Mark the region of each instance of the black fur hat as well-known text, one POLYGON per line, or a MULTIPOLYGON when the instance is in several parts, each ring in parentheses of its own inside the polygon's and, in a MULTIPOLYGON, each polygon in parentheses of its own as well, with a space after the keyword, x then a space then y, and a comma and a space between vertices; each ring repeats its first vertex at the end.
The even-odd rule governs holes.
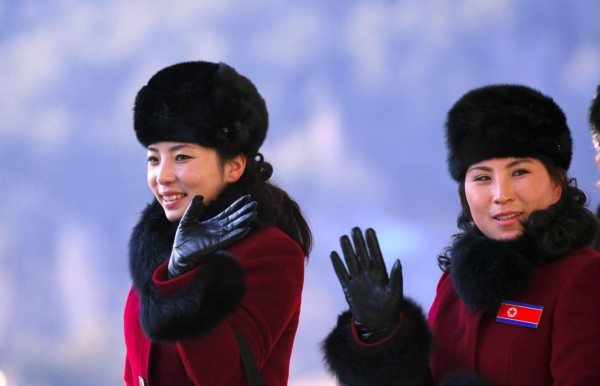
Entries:
POLYGON ((457 101, 448 113, 446 125, 446 140, 448 152, 447 161, 451 176, 458 182, 462 181, 470 165, 487 159, 509 157, 522 157, 545 158, 566 171, 570 166, 572 155, 572 138, 563 111, 551 98, 531 88, 520 85, 488 85, 468 92, 457 101))
POLYGON ((146 147, 153 143, 162 141, 191 142, 216 149, 227 156, 234 156, 241 153, 254 157, 265 139, 268 127, 268 114, 265 102, 252 82, 225 63, 214 63, 201 61, 179 63, 165 68, 157 72, 137 94, 134 106, 134 127, 137 139, 146 147))
POLYGON ((596 93, 591 103, 589 111, 589 121, 593 143, 596 148, 600 148, 600 85, 597 85, 596 93))

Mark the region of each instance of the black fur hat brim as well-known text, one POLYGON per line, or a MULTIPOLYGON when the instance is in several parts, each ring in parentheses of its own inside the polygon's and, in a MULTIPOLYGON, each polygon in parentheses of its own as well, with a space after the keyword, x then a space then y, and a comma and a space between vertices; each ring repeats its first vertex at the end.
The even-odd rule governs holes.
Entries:
POLYGON ((489 85, 470 91, 458 100, 448 113, 446 125, 446 137, 448 152, 448 166, 451 176, 457 181, 462 181, 469 166, 487 159, 510 157, 524 157, 543 158, 566 170, 570 167, 572 155, 572 138, 563 111, 551 98, 529 87, 518 85, 489 85))

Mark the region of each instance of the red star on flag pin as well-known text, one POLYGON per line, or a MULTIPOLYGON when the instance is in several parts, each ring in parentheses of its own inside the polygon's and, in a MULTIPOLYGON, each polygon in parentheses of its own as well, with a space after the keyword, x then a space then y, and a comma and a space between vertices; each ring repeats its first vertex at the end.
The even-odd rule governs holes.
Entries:
POLYGON ((540 320, 543 309, 543 306, 522 303, 511 301, 505 301, 501 303, 496 319, 497 322, 512 324, 522 326, 533 328, 537 328, 540 320))

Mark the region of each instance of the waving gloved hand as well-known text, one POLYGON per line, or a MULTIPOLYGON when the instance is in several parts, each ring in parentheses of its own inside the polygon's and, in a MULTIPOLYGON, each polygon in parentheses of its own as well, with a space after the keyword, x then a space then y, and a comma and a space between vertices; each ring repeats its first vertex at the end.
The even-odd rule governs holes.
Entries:
POLYGON ((198 216, 205 210, 202 206, 203 197, 198 195, 193 198, 180 221, 175 236, 174 243, 168 266, 169 277, 174 278, 202 263, 204 259, 216 251, 232 244, 244 236, 250 229, 250 224, 256 216, 257 203, 250 200, 250 195, 246 195, 239 198, 221 213, 205 221, 199 221, 198 216))
POLYGON ((360 229, 356 227, 352 229, 353 248, 348 236, 342 236, 340 242, 348 270, 347 271, 339 256, 334 250, 331 254, 331 260, 335 271, 341 285, 361 339, 366 342, 376 342, 390 335, 398 323, 403 297, 403 286, 402 269, 400 261, 396 260, 388 276, 376 235, 374 230, 369 228, 366 232, 366 244, 360 229))

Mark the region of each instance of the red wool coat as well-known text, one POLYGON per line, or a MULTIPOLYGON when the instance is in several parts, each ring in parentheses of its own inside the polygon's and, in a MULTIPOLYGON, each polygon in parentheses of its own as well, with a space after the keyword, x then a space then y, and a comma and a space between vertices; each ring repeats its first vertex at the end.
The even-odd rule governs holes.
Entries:
POLYGON ((589 248, 575 250, 568 256, 556 261, 548 263, 535 270, 533 279, 527 289, 511 300, 516 302, 542 306, 543 310, 537 328, 533 328, 497 322, 495 314, 469 310, 456 293, 451 277, 445 272, 438 285, 436 298, 430 310, 428 319, 434 340, 430 366, 435 385, 450 369, 468 369, 479 374, 492 381, 494 386, 530 386, 534 385, 573 386, 586 386, 600 384, 600 253, 589 248))
MULTIPOLYGON (((189 384, 207 386, 224 385, 246 385, 235 334, 240 333, 248 343, 257 361, 265 385, 287 385, 290 358, 299 318, 304 269, 304 254, 298 245, 279 229, 270 227, 250 234, 227 250, 234 257, 245 273, 245 293, 239 305, 213 328, 205 334, 169 342, 153 342, 144 333, 140 323, 140 297, 133 287, 126 302, 124 321, 126 347, 127 351, 124 377, 125 385, 138 385, 142 382, 154 386, 160 386, 152 377, 155 370, 151 367, 160 366, 160 379, 189 379, 189 384)), ((168 299, 186 288, 200 275, 204 267, 199 267, 173 280, 167 280, 167 261, 155 270, 151 281, 160 295, 166 299, 164 307, 168 307, 168 299)))

